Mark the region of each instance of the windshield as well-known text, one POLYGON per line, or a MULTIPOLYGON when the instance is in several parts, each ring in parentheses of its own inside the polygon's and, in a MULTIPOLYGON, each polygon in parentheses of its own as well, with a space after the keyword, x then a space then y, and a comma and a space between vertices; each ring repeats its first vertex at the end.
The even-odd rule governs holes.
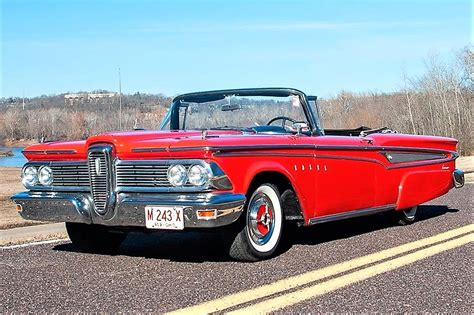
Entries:
POLYGON ((290 132, 295 131, 295 123, 304 123, 309 126, 309 123, 299 96, 295 95, 283 96, 246 96, 228 95, 215 100, 210 100, 206 99, 193 101, 178 100, 173 104, 173 108, 163 122, 162 129, 177 129, 181 130, 226 129, 251 130, 257 131, 290 132), (171 124, 175 128, 170 128, 171 124), (173 119, 174 115, 174 121, 170 124, 173 119))

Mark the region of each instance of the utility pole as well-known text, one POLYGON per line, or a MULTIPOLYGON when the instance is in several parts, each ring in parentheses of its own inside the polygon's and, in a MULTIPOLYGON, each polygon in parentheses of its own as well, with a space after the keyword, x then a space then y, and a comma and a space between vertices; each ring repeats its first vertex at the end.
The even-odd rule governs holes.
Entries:
POLYGON ((122 130, 122 99, 121 82, 121 72, 119 67, 118 71, 119 79, 119 129, 122 130))

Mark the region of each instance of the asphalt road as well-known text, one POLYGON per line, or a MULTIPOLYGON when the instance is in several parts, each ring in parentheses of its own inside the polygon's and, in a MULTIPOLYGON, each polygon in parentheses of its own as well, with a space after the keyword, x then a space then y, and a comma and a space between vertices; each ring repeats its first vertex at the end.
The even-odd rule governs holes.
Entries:
POLYGON ((326 224, 298 230, 287 237, 288 243, 281 255, 273 259, 257 263, 242 263, 230 261, 223 255, 219 240, 214 235, 190 234, 131 235, 116 256, 77 253, 68 242, 4 249, 0 249, 0 312, 67 312, 71 311, 150 312, 163 312, 177 310, 210 301, 202 307, 183 310, 194 313, 223 304, 226 311, 258 312, 272 305, 276 305, 272 310, 278 312, 447 312, 473 313, 473 227, 473 206, 474 184, 467 184, 464 188, 456 190, 419 208, 419 221, 409 226, 395 226, 384 216, 368 217, 326 224), (458 233, 452 240, 438 234, 467 226, 467 230, 458 233), (367 264, 353 265, 368 253, 379 259, 367 264), (263 284, 267 284, 265 298, 258 295, 263 284), (408 244, 403 251, 392 253, 401 244, 408 244), (300 279, 283 280, 299 274, 306 274, 300 279), (234 293, 256 288, 258 290, 236 295, 234 293), (429 244, 424 238, 435 236, 429 244))

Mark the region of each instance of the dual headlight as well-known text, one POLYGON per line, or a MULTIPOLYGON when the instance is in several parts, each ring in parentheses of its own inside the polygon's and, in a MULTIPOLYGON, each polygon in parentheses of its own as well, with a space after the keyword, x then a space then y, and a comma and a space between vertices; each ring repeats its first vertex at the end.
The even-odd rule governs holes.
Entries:
POLYGON ((28 166, 23 169, 22 174, 22 182, 25 187, 29 187, 39 185, 46 186, 50 186, 53 182, 53 174, 52 169, 48 166, 42 166, 38 167, 34 166, 28 166))
POLYGON ((170 184, 174 186, 182 186, 188 183, 195 186, 202 186, 207 185, 211 176, 210 172, 204 167, 200 165, 191 165, 188 169, 184 166, 180 164, 176 164, 171 166, 168 168, 167 177, 170 184))

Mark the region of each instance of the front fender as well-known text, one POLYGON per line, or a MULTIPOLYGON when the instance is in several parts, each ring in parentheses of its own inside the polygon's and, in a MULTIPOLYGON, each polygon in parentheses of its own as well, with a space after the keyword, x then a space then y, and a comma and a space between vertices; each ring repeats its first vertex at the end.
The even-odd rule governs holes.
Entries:
MULTIPOLYGON (((287 159, 281 162, 266 159, 264 160, 260 160, 248 158, 236 160, 235 158, 228 158, 217 161, 220 166, 229 177, 234 187, 234 193, 238 193, 247 194, 251 183, 257 175, 263 172, 276 172, 286 177, 292 186, 297 197, 304 217, 307 217, 305 209, 311 209, 311 205, 308 204, 308 200, 302 190, 301 181, 297 181, 294 174, 292 174, 290 164, 287 159)), ((306 185, 310 185, 305 189, 312 189, 311 183, 306 181, 306 185)), ((309 172, 305 176, 311 176, 309 172)))

